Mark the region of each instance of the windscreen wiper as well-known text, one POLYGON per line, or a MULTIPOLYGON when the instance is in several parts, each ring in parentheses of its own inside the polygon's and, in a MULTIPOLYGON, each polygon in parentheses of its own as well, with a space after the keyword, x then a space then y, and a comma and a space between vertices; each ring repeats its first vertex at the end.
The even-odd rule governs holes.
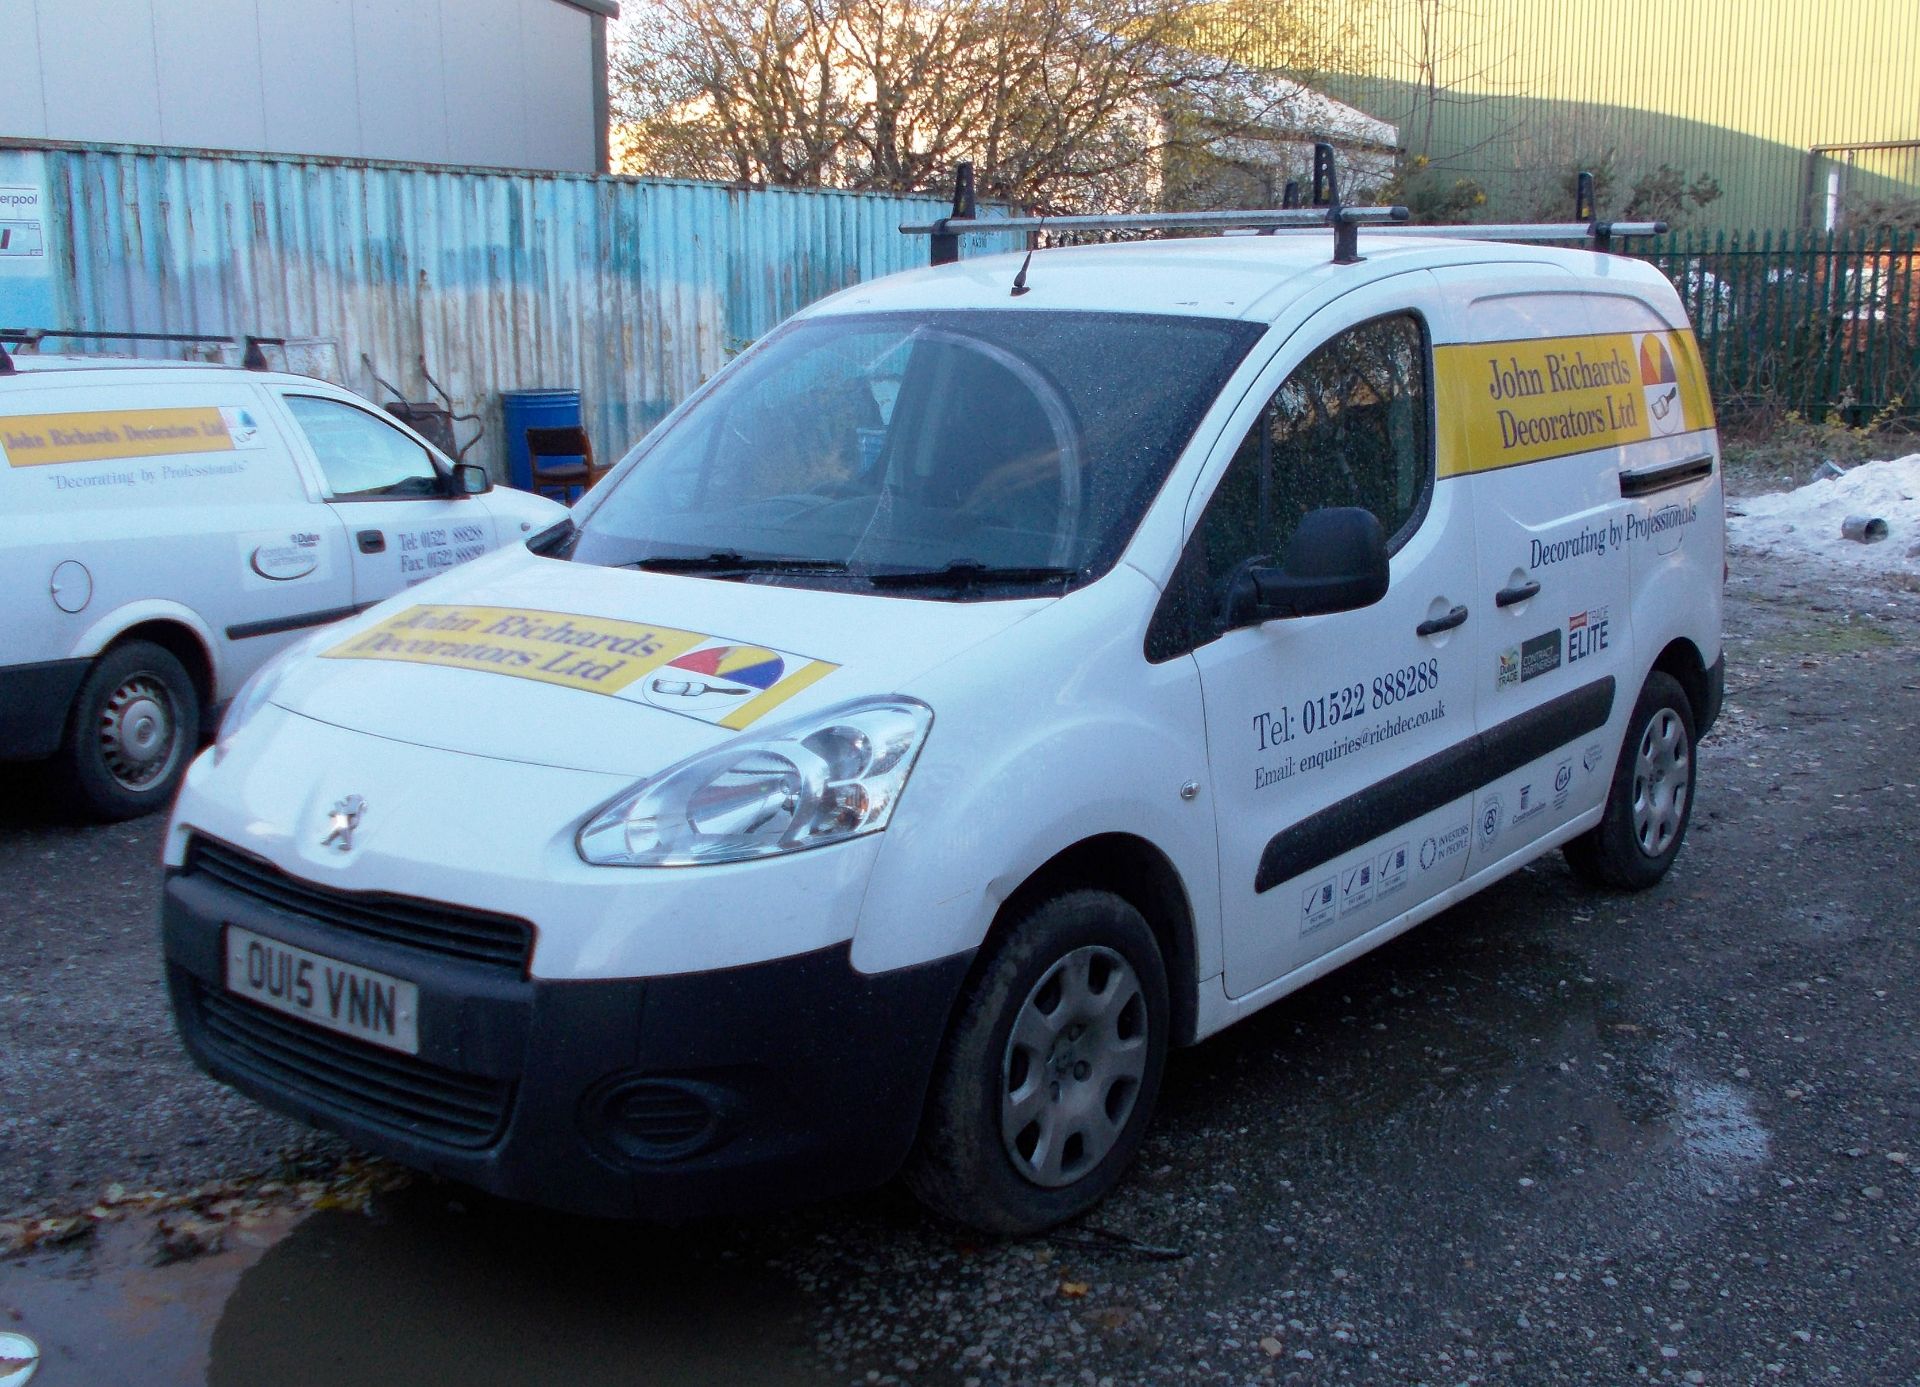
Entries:
POLYGON ((1019 584, 1069 581, 1080 576, 1082 572, 1079 568, 1051 566, 993 566, 970 560, 957 560, 939 569, 902 571, 872 574, 868 580, 876 588, 975 586, 985 584, 1019 584))
POLYGON ((713 573, 717 574, 767 572, 806 573, 841 573, 847 571, 847 564, 837 560, 778 557, 744 556, 734 551, 716 551, 703 555, 658 555, 645 557, 626 565, 644 571, 672 573, 713 573))

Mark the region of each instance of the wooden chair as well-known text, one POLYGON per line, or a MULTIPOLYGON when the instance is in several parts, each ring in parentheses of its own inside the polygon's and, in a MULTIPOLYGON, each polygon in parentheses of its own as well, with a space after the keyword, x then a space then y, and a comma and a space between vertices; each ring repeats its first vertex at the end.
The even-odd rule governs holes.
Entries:
POLYGON ((610 469, 595 461, 591 442, 584 429, 578 426, 560 427, 528 427, 525 431, 530 470, 530 489, 536 494, 556 491, 560 500, 569 503, 575 498, 575 488, 582 494, 610 469), (563 462, 548 463, 547 459, 567 459, 563 462))

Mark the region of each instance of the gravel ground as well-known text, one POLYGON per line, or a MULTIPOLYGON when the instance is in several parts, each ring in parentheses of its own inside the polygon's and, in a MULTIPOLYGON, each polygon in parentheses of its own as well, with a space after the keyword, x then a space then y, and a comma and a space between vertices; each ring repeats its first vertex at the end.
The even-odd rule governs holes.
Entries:
POLYGON ((108 1181, 175 1187, 210 1178, 238 1177, 271 1165, 281 1149, 341 1150, 206 1079, 189 1065, 178 1045, 166 1004, 158 946, 159 855, 165 820, 161 816, 106 827, 65 824, 49 806, 37 769, 0 765, 0 1010, 6 1017, 7 1044, 0 1054, 0 1210, 83 1204, 108 1181))
MULTIPOLYGON (((418 1313, 393 1309, 379 1352, 401 1356, 433 1317, 491 1322, 476 1334, 497 1367, 542 1338, 514 1280, 581 1264, 612 1318, 629 1314, 640 1266, 652 1293, 693 1313, 725 1308, 731 1283, 758 1288, 740 1326, 742 1364, 778 1341, 797 1374, 823 1382, 1920 1382, 1920 596, 1821 570, 1738 558, 1729 612, 1729 711, 1701 753, 1699 802, 1687 849, 1663 885, 1637 897, 1597 894, 1578 885, 1554 856, 1174 1061, 1151 1136, 1134 1177, 1081 1229, 1025 1243, 979 1245, 920 1216, 896 1190, 754 1221, 666 1233, 606 1230, 484 1206, 461 1212, 441 1191, 403 1196, 369 1224, 353 1215, 320 1214, 244 1275, 321 1286, 321 1267, 343 1265, 329 1238, 357 1248, 355 1280, 382 1286, 381 1255, 395 1264, 393 1305, 424 1275, 443 1294, 418 1313)), ((269 1167, 287 1146, 316 1141, 192 1073, 171 1038, 154 955, 158 824, 103 829, 44 827, 27 780, 0 785, 0 994, 10 1040, 0 1064, 0 1207, 80 1202, 106 1181, 178 1183, 269 1167)), ((272 1324, 263 1279, 248 1300, 265 1321, 238 1359, 230 1314, 228 1367, 259 1368, 272 1324)))

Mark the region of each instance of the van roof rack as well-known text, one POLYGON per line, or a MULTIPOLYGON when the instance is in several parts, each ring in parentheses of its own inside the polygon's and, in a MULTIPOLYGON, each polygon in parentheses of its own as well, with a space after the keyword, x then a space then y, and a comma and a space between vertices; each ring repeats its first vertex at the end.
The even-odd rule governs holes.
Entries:
POLYGON ((1583 171, 1577 176, 1574 221, 1558 223, 1411 225, 1407 208, 1400 206, 1359 207, 1346 204, 1340 198, 1332 144, 1315 144, 1312 206, 1300 208, 1298 183, 1288 181, 1282 208, 1165 213, 1138 213, 978 218, 972 164, 957 165, 951 214, 932 222, 903 224, 900 233, 931 237, 930 265, 938 266, 958 261, 960 235, 971 232, 1102 230, 1257 230, 1266 235, 1281 229, 1333 228, 1335 264, 1358 263, 1357 232, 1362 224, 1377 232, 1446 238, 1510 241, 1583 242, 1599 252, 1611 251, 1613 238, 1659 235, 1669 229, 1664 221, 1614 222, 1600 220, 1595 211, 1593 175, 1583 171))
POLYGON ((263 348, 267 346, 286 346, 286 338, 247 334, 204 334, 38 328, 0 328, 0 375, 15 373, 15 368, 5 349, 7 344, 28 346, 37 352, 44 340, 53 339, 231 344, 241 348, 244 368, 251 370, 268 370, 269 366, 263 348))

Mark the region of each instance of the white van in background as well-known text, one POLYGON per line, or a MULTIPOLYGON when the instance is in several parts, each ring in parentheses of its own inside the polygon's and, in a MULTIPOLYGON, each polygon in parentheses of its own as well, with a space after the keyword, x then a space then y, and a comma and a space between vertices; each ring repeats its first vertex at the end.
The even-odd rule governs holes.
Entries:
POLYGON ((352 393, 315 378, 210 365, 23 353, 0 363, 0 761, 57 757, 59 784, 81 811, 100 818, 126 818, 165 806, 218 708, 253 670, 302 631, 346 616, 502 544, 521 540, 565 517, 551 499, 491 490, 484 468, 452 464, 407 428, 352 393))

